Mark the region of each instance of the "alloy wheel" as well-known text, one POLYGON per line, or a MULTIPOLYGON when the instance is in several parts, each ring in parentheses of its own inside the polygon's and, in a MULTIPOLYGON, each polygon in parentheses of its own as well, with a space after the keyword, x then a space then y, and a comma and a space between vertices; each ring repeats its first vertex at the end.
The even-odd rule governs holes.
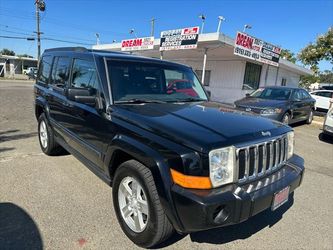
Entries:
POLYGON ((142 186, 140 184, 135 178, 128 176, 121 181, 119 186, 118 193, 118 200, 120 212, 123 219, 128 227, 133 231, 137 233, 144 231, 148 223, 149 215, 149 211, 147 197, 142 186))
POLYGON ((39 135, 41 144, 43 148, 47 148, 48 144, 48 138, 46 125, 45 121, 42 120, 40 123, 39 128, 39 135))

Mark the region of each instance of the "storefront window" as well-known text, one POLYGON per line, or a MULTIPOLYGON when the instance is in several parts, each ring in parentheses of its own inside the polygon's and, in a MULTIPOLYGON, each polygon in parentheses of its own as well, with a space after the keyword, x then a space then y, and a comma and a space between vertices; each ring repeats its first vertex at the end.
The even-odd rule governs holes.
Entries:
POLYGON ((259 85, 261 72, 262 66, 260 65, 248 62, 246 62, 246 66, 245 71, 243 85, 243 90, 254 90, 258 89, 259 85))

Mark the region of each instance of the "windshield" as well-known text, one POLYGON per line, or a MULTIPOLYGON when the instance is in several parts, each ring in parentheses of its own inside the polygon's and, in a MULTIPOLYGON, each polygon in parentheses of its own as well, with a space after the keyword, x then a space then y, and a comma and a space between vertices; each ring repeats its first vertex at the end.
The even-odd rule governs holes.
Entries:
POLYGON ((266 99, 285 100, 289 99, 291 92, 291 90, 289 89, 270 88, 259 88, 259 89, 253 92, 250 96, 252 97, 266 99))
POLYGON ((114 102, 116 103, 139 102, 181 102, 206 101, 207 97, 201 85, 196 76, 190 68, 179 66, 169 66, 161 64, 119 61, 108 61, 108 70, 114 102))

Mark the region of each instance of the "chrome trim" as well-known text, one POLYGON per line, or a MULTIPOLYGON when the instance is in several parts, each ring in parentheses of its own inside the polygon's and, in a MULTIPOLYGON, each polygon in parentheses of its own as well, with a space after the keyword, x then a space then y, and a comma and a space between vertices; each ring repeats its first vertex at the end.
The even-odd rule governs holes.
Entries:
POLYGON ((286 162, 288 149, 287 146, 288 144, 286 135, 284 135, 279 137, 275 137, 268 140, 250 145, 245 145, 236 148, 236 175, 235 182, 240 175, 240 164, 244 164, 240 161, 239 154, 240 156, 240 151, 244 151, 244 159, 245 163, 244 170, 244 174, 243 178, 238 179, 239 183, 247 182, 248 180, 252 180, 265 175, 273 171, 278 169, 286 162), (249 172, 253 166, 253 173, 250 177, 249 172), (270 162, 267 170, 266 168, 268 161, 270 162), (259 165, 263 166, 259 172, 259 165), (252 159, 254 164, 255 165, 251 166, 252 159), (260 152, 260 148, 262 145, 262 152, 260 152), (269 155, 268 152, 268 146, 269 148, 269 155), (275 143, 275 148, 273 147, 275 143), (262 157, 259 156, 262 154, 262 157))

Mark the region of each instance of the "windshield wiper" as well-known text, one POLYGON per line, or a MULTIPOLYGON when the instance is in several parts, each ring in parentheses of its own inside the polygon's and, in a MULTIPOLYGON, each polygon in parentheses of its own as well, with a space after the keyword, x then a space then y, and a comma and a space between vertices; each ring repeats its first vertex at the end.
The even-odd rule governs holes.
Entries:
POLYGON ((185 99, 181 99, 173 101, 176 102, 196 102, 203 101, 207 101, 207 100, 199 98, 187 98, 185 99))
POLYGON ((150 103, 166 103, 165 101, 150 99, 146 99, 132 98, 132 99, 117 101, 114 103, 119 104, 124 104, 129 103, 133 104, 150 103))

